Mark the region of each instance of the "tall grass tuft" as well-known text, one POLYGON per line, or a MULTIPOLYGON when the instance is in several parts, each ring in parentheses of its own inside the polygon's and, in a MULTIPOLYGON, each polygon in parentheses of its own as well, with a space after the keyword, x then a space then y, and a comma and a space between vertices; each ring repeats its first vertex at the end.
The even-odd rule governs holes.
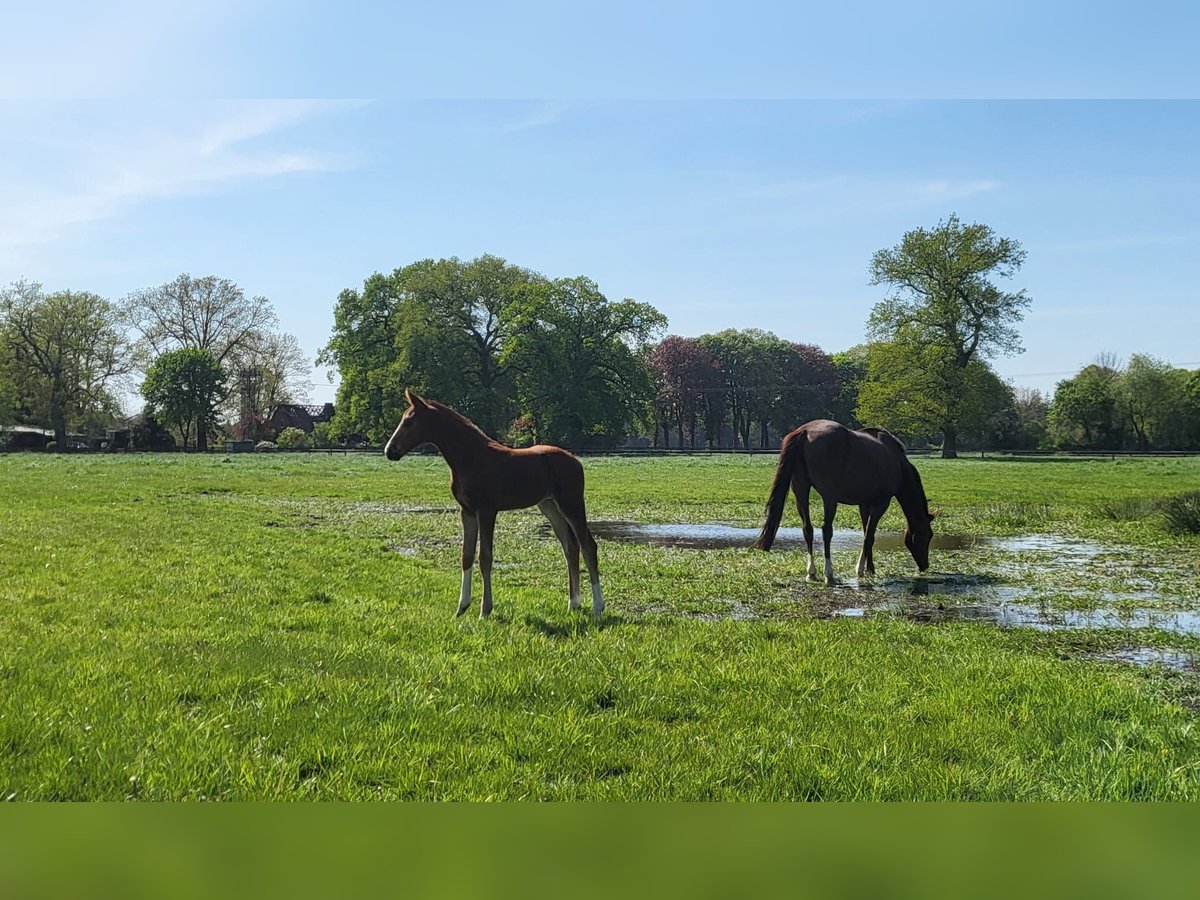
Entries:
POLYGON ((1162 507, 1167 526, 1170 531, 1183 534, 1200 534, 1200 491, 1193 491, 1174 496, 1164 501, 1162 507))
POLYGON ((1112 500, 1099 503, 1096 507, 1097 512, 1105 518, 1115 521, 1139 521, 1158 513, 1161 507, 1161 501, 1144 497, 1136 497, 1119 500, 1112 500))

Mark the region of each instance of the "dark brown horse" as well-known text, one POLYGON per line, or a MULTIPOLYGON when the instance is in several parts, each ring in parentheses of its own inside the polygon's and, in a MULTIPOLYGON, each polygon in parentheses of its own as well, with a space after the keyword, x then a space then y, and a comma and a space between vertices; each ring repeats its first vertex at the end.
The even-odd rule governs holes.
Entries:
POLYGON ((570 609, 581 608, 579 558, 581 549, 590 575, 594 616, 600 618, 604 605, 600 584, 596 543, 587 525, 584 501, 584 472, 579 460, 561 448, 544 445, 515 450, 495 442, 463 415, 436 401, 424 399, 407 389, 405 395, 410 404, 384 450, 388 459, 395 461, 422 443, 434 443, 451 469, 451 492, 460 506, 463 531, 461 592, 457 613, 460 617, 471 605, 471 583, 477 540, 483 586, 481 617, 488 617, 493 607, 491 581, 494 529, 498 511, 537 506, 550 522, 567 558, 570 609))
POLYGON ((808 579, 813 581, 818 576, 813 558, 813 529, 809 507, 809 489, 814 487, 824 502, 823 538, 826 583, 835 584, 831 559, 831 547, 834 517, 839 503, 858 504, 865 538, 857 567, 857 576, 874 575, 873 547, 877 525, 895 496, 907 520, 903 539, 922 573, 928 568, 934 513, 930 512, 919 474, 907 458, 904 447, 897 438, 883 429, 867 428, 855 431, 829 420, 812 420, 789 433, 782 441, 776 475, 766 507, 766 519, 756 546, 769 551, 780 523, 789 487, 793 489, 801 516, 809 556, 808 579))

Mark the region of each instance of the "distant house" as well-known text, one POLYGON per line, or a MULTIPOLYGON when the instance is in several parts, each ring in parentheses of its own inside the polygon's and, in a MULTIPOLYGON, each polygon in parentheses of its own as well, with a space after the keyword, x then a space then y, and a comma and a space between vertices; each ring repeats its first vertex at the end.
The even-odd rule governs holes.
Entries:
POLYGON ((269 426, 278 433, 283 430, 290 427, 298 428, 307 433, 312 433, 316 424, 330 421, 334 414, 334 406, 331 402, 320 405, 284 404, 278 405, 274 408, 268 421, 269 426))

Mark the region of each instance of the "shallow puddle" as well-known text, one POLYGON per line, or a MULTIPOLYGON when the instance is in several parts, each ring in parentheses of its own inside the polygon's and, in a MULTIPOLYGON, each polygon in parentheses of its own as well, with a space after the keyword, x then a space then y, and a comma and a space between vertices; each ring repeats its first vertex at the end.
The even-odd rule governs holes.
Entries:
MULTIPOLYGON (((698 550, 749 548, 758 540, 759 529, 719 524, 692 524, 688 523, 648 524, 607 520, 589 521, 589 527, 595 537, 605 540, 698 550)), ((932 545, 934 550, 964 550, 988 543, 988 539, 970 536, 939 534, 935 532, 932 545)), ((803 549, 805 545, 802 528, 779 528, 773 549, 803 549)), ((834 529, 832 546, 834 550, 856 549, 861 546, 862 532, 848 529, 834 529)), ((905 550, 901 533, 881 532, 876 535, 875 549, 883 551, 905 550)), ((817 526, 814 536, 814 548, 822 545, 821 531, 817 526)), ((549 526, 544 526, 542 530, 549 535, 549 526)))
MULTIPOLYGON (((986 552, 1008 579, 981 573, 932 572, 918 577, 883 576, 873 579, 845 578, 832 588, 816 585, 804 591, 804 610, 825 617, 893 616, 919 622, 982 622, 999 627, 1046 630, 1113 629, 1132 631, 1154 629, 1177 635, 1200 637, 1200 611, 1156 609, 1152 604, 1163 596, 1146 577, 1154 573, 1144 568, 1136 584, 1106 577, 1112 555, 1122 550, 1054 535, 1031 535, 998 538, 935 533, 931 549, 946 552, 986 552), (1053 590, 1056 603, 1041 602, 1047 593, 1044 579, 1030 578, 1030 573, 1062 572, 1064 587, 1053 590), (1075 597, 1088 609, 1063 608, 1063 598, 1075 597), (1125 590, 1080 586, 1080 581, 1112 585, 1125 590)), ((589 524, 594 534, 603 540, 700 551, 751 548, 758 537, 758 529, 721 524, 649 524, 599 519, 589 524)), ((1194 654, 1137 647, 1095 656, 1109 661, 1183 669, 1195 669, 1194 654)), ((745 620, 786 615, 782 610, 758 609, 741 601, 729 601, 729 611, 701 617, 745 620)), ((798 528, 780 528, 773 549, 792 551, 804 549, 803 531, 798 528)), ((836 528, 832 544, 833 551, 857 551, 861 546, 862 532, 836 528)), ((883 553, 898 552, 907 556, 901 533, 878 533, 875 547, 883 553)), ((820 555, 821 535, 817 529, 813 549, 820 555)))
POLYGON ((1170 648, 1136 647, 1086 654, 1085 658, 1101 662, 1121 663, 1142 666, 1158 666, 1179 671, 1187 671, 1196 669, 1197 655, 1191 652, 1170 648))
POLYGON ((1200 613, 1142 608, 1127 609, 1101 608, 1086 610, 1064 610, 1035 604, 1007 602, 942 605, 900 601, 886 601, 878 604, 835 608, 830 611, 832 617, 863 617, 871 615, 890 615, 922 622, 978 621, 1005 627, 1033 628, 1043 630, 1116 629, 1125 630, 1154 629, 1181 635, 1200 636, 1200 613))
MULTIPOLYGON (((589 521, 589 528, 597 538, 619 542, 699 550, 751 548, 758 539, 759 529, 715 523, 680 523, 650 524, 611 520, 589 521)), ((977 549, 993 549, 1014 553, 1051 553, 1062 557, 1092 558, 1102 553, 1102 547, 1088 542, 1068 540, 1054 535, 1031 535, 1001 538, 935 532, 930 547, 936 551, 963 551, 977 549)), ((777 532, 772 550, 805 550, 803 529, 793 527, 780 527, 777 532)), ((834 529, 831 547, 833 551, 859 550, 862 543, 862 531, 850 529, 834 529)), ((906 551, 901 532, 877 532, 874 548, 882 552, 906 551)), ((821 529, 814 528, 814 553, 822 546, 821 529)), ((538 527, 543 534, 550 535, 549 524, 543 523, 538 527)))

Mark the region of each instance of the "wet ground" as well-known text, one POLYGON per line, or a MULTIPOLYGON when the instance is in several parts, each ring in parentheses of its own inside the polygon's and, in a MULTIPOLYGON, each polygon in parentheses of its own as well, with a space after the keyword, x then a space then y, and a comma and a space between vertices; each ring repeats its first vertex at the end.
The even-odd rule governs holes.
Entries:
MULTIPOLYGON (((1195 601, 1168 590, 1167 582, 1178 585, 1178 573, 1136 557, 1126 548, 1115 550, 1092 543, 1049 534, 993 538, 935 533, 932 549, 947 554, 937 561, 948 567, 962 559, 963 568, 981 568, 968 562, 982 557, 984 571, 930 573, 908 577, 855 578, 841 571, 839 583, 815 598, 806 591, 809 612, 829 618, 887 616, 934 624, 961 621, 982 622, 1005 628, 1029 628, 1048 631, 1094 629, 1128 631, 1132 640, 1149 629, 1190 638, 1200 638, 1200 615, 1195 601), (1163 600, 1190 608, 1162 608, 1163 600), (986 571, 995 567, 1004 577, 986 571)), ((720 524, 648 524, 602 520, 589 523, 596 537, 605 540, 700 551, 750 548, 756 540, 759 530, 720 524)), ((1097 661, 1196 670, 1200 661, 1192 650, 1133 646, 1088 656, 1097 661)), ((728 610, 703 617, 748 620, 774 617, 778 610, 760 610, 741 600, 728 600, 728 610)), ((804 551, 803 533, 800 528, 780 528, 773 549, 804 551)), ((862 533, 840 528, 833 533, 833 551, 858 551, 862 533)), ((907 556, 900 533, 880 533, 875 545, 880 554, 899 552, 907 556)), ((820 565, 821 539, 818 529, 813 547, 820 565)))

